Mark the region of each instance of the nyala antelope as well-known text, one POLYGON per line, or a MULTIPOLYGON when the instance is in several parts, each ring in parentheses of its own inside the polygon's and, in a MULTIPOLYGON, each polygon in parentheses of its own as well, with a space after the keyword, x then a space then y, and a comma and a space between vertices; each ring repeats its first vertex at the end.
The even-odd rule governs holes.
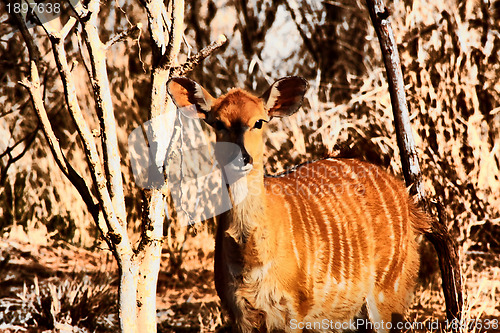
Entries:
POLYGON ((219 98, 214 98, 199 84, 187 78, 174 78, 168 82, 168 91, 177 107, 183 110, 184 114, 201 118, 215 130, 217 142, 230 142, 238 147, 238 155, 234 151, 215 149, 215 157, 222 167, 231 200, 235 203, 231 210, 218 216, 215 251, 215 286, 223 306, 229 314, 235 332, 261 332, 282 331, 286 332, 335 330, 351 320, 363 308, 377 331, 386 331, 394 315, 402 315, 411 298, 419 265, 416 237, 428 228, 428 217, 415 206, 402 183, 378 167, 358 160, 329 158, 298 166, 294 170, 275 176, 265 176, 263 165, 264 130, 269 120, 291 115, 300 107, 308 84, 301 77, 287 77, 276 81, 260 98, 242 89, 233 89, 219 98))

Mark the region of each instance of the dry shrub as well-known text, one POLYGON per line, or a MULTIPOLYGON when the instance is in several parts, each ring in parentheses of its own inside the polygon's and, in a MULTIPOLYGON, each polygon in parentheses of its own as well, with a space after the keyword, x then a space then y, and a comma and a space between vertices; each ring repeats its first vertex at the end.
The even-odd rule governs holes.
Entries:
POLYGON ((61 280, 38 282, 36 276, 33 284, 29 287, 25 284, 17 299, 2 299, 2 308, 4 302, 8 307, 0 316, 0 321, 4 324, 4 328, 32 328, 61 331, 68 331, 89 332, 97 330, 102 332, 113 331, 117 329, 117 310, 116 305, 117 301, 116 291, 110 288, 111 280, 107 275, 103 274, 92 276, 77 274, 72 278, 61 280))

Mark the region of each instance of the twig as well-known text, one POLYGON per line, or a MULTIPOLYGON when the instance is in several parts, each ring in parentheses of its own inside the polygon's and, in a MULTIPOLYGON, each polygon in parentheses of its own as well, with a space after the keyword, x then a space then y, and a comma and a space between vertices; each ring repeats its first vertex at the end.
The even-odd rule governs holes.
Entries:
POLYGON ((94 79, 92 72, 88 63, 91 60, 87 60, 84 51, 84 47, 81 34, 81 29, 77 29, 77 42, 79 50, 80 55, 82 59, 82 62, 87 73, 90 81, 92 82, 94 79))
POLYGON ((62 40, 66 39, 67 36, 77 21, 77 20, 75 17, 71 16, 63 27, 60 33, 61 38, 62 40))
MULTIPOLYGON (((29 146, 33 140, 33 137, 35 137, 39 129, 38 125, 33 132, 28 134, 21 139, 16 142, 12 146, 8 146, 1 154, 0 152, 0 159, 7 155, 11 157, 12 157, 12 153, 15 149, 18 146, 25 141, 29 143, 25 143, 25 146, 22 153, 23 153, 24 155, 27 144, 29 146)), ((16 161, 18 160, 17 156, 16 158, 15 157, 16 161)), ((12 133, 11 131, 11 135, 12 137, 12 133)))
POLYGON ((114 44, 125 39, 130 36, 134 38, 139 35, 142 29, 142 23, 138 23, 137 25, 133 26, 126 30, 114 36, 109 40, 106 43, 104 49, 108 49, 114 44))
MULTIPOLYGON (((39 19, 52 44, 52 48, 59 73, 63 83, 64 93, 68 109, 82 141, 91 175, 95 186, 100 207, 102 207, 107 226, 108 232, 104 237, 111 241, 117 248, 131 256, 132 250, 128 241, 128 236, 126 231, 118 220, 114 210, 110 195, 106 187, 106 181, 102 171, 102 166, 92 134, 84 118, 76 96, 76 89, 72 75, 68 65, 62 37, 70 30, 69 26, 77 22, 75 18, 70 18, 65 27, 60 31, 49 21, 44 20, 41 16, 37 18, 39 19)), ((34 102, 40 103, 36 106, 39 110, 43 107, 43 101, 35 95, 34 102)), ((28 0, 30 6, 34 6, 33 0, 28 0)), ((68 176, 71 171, 72 168, 67 168, 68 176)), ((32 75, 38 76, 38 73, 32 72, 32 75)), ((56 149, 56 154, 60 153, 60 149, 56 149)), ((30 87, 29 82, 25 82, 27 87, 30 87)), ((62 155, 59 160, 64 161, 62 155)), ((36 15, 43 15, 43 13, 40 14, 35 12, 36 15)), ((36 65, 30 68, 36 69, 36 65)), ((64 169, 65 163, 61 163, 64 169)))
MULTIPOLYGON (((317 52, 313 42, 312 42, 310 37, 308 37, 307 33, 302 26, 303 22, 299 22, 296 14, 294 10, 290 5, 288 1, 284 1, 285 5, 293 20, 299 33, 300 34, 303 41, 310 54, 316 62, 317 64, 319 61, 318 56, 318 52, 317 52)), ((304 26, 308 26, 307 22, 305 22, 304 26)), ((313 30, 309 27, 309 32, 313 30)))
POLYGON ((26 87, 31 97, 36 114, 40 123, 41 128, 56 162, 61 170, 78 191, 86 204, 89 210, 97 222, 97 218, 99 207, 95 202, 90 190, 85 181, 74 169, 65 157, 59 144, 59 142, 54 133, 47 114, 43 101, 43 94, 40 89, 40 83, 37 64, 40 58, 40 53, 27 28, 24 19, 18 14, 15 15, 19 27, 28 48, 30 60, 30 81, 24 79, 20 84, 26 87))
POLYGON ((407 184, 414 184, 416 192, 420 201, 426 197, 420 175, 420 167, 413 137, 407 104, 403 77, 397 47, 389 20, 389 10, 383 5, 381 0, 366 0, 374 26, 378 36, 383 56, 388 78, 388 82, 395 122, 398 146, 401 152, 401 156, 403 167, 405 180, 407 184))
MULTIPOLYGON (((379 40, 387 73, 390 94, 394 117, 398 145, 400 150, 402 165, 406 183, 417 195, 419 201, 430 214, 430 207, 424 190, 423 183, 411 127, 398 51, 389 19, 390 13, 381 0, 365 0, 379 40)), ((448 232, 446 220, 443 212, 438 203, 438 219, 433 219, 431 223, 431 229, 426 233, 426 237, 432 242, 438 255, 441 270, 443 291, 445 296, 447 311, 447 317, 450 322, 461 319, 463 305, 462 286, 462 280, 458 255, 457 244, 448 232)), ((452 330, 457 332, 459 325, 452 325, 452 330)))
POLYGON ((89 54, 91 71, 91 79, 96 105, 96 112, 100 125, 100 134, 103 150, 103 164, 107 187, 116 217, 121 225, 126 231, 126 213, 122 179, 121 166, 117 136, 116 125, 111 94, 107 72, 106 59, 106 55, 107 47, 101 42, 97 28, 97 16, 100 4, 98 0, 92 0, 88 5, 88 14, 86 20, 81 20, 82 30, 82 37, 89 54))
POLYGON ((0 187, 3 186, 5 181, 6 181, 8 169, 15 163, 25 155, 30 148, 34 141, 38 133, 40 127, 38 124, 33 132, 27 135, 20 140, 16 142, 13 146, 9 146, 5 151, 0 154, 0 159, 7 155, 8 159, 5 166, 3 166, 0 175, 0 187), (23 141, 25 144, 22 151, 14 157, 12 155, 13 150, 22 143, 23 141))
POLYGON ((227 43, 227 39, 225 35, 221 35, 218 40, 211 43, 211 44, 204 48, 194 55, 188 58, 182 65, 171 68, 171 77, 182 76, 191 71, 202 61, 207 57, 227 43))

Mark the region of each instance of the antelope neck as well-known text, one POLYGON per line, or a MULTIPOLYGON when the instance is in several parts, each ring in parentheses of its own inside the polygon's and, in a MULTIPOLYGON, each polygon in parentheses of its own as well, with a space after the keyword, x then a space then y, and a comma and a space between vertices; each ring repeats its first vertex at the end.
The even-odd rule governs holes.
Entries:
POLYGON ((232 209, 224 215, 227 217, 226 226, 226 234, 232 238, 240 245, 246 243, 251 234, 256 230, 257 226, 262 226, 265 222, 266 202, 262 168, 256 167, 247 176, 228 186, 229 193, 232 199, 232 209))

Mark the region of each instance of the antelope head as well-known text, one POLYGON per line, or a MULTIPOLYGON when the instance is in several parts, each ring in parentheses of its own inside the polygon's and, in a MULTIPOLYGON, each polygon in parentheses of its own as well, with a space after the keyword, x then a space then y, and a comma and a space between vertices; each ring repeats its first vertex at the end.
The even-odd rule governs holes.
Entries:
POLYGON ((230 184, 253 171, 259 175, 263 174, 263 129, 272 118, 288 116, 296 112, 301 105, 303 98, 308 86, 307 82, 302 78, 293 76, 280 79, 273 83, 265 93, 258 97, 244 90, 236 88, 231 90, 226 94, 216 98, 211 95, 199 84, 187 78, 172 78, 167 85, 168 91, 177 107, 188 117, 202 119, 215 130, 217 143, 215 151, 216 158, 220 166, 225 170, 226 180, 230 184))

